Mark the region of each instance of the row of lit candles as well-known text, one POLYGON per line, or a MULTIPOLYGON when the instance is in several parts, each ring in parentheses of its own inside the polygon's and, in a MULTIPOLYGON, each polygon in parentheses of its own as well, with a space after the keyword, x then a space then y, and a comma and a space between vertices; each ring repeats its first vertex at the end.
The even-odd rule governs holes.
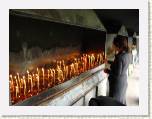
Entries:
POLYGON ((44 69, 46 68, 37 68, 36 71, 33 72, 27 71, 25 75, 22 75, 18 73, 15 75, 10 74, 10 76, 9 80, 10 84, 11 100, 13 104, 19 101, 19 100, 23 100, 34 95, 36 95, 40 93, 42 91, 46 89, 54 86, 64 82, 69 79, 70 79, 75 76, 77 76, 81 73, 82 73, 103 63, 103 59, 104 55, 103 53, 98 53, 100 54, 93 54, 89 55, 87 54, 83 54, 81 57, 72 59, 71 63, 70 64, 66 64, 64 60, 55 62, 57 63, 55 68, 44 69))

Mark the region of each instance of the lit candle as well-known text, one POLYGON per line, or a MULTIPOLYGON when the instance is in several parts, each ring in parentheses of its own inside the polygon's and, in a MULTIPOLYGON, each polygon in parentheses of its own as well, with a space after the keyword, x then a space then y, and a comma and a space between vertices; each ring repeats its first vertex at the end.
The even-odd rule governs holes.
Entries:
POLYGON ((37 89, 39 93, 39 76, 40 75, 36 74, 37 85, 37 89))
POLYGON ((93 53, 91 56, 91 68, 93 68, 93 53))
POLYGON ((10 87, 14 86, 12 85, 13 79, 11 74, 10 76, 10 81, 9 79, 10 83, 10 87))
POLYGON ((50 70, 49 69, 47 70, 48 74, 48 81, 50 77, 50 70))
POLYGON ((26 81, 25 76, 23 76, 23 80, 24 88, 24 96, 26 96, 26 81))
POLYGON ((77 73, 76 72, 75 67, 73 62, 72 64, 73 74, 77 73))
POLYGON ((77 58, 74 59, 75 63, 77 63, 77 58))
POLYGON ((33 92, 33 82, 31 74, 29 77, 30 81, 31 92, 33 92))
POLYGON ((16 98, 18 98, 19 88, 18 90, 19 86, 18 84, 17 77, 15 75, 14 78, 16 83, 15 90, 16 94, 16 98))
MULTIPOLYGON (((12 89, 13 85, 12 87, 13 84, 11 80, 9 80, 9 88, 12 89)), ((12 91, 12 90, 11 89, 11 91, 12 91)))
POLYGON ((37 72, 39 76, 39 69, 37 67, 37 72))
POLYGON ((85 56, 84 57, 84 63, 85 67, 84 67, 86 71, 87 69, 87 60, 85 56))
POLYGON ((55 85, 55 80, 56 78, 55 75, 56 77, 55 73, 56 73, 55 70, 56 69, 52 69, 53 73, 53 81, 55 85))
POLYGON ((63 82, 63 78, 64 80, 63 76, 63 72, 60 68, 59 70, 60 74, 60 83, 63 82))
POLYGON ((60 84, 62 81, 63 77, 63 73, 60 67, 57 67, 57 78, 60 84))
POLYGON ((36 79, 38 91, 39 93, 39 76, 40 78, 39 72, 39 68, 37 66, 37 70, 36 79))
POLYGON ((60 60, 59 65, 61 69, 62 62, 60 60))
POLYGON ((99 56, 99 66, 100 64, 100 59, 101 61, 100 57, 100 53, 99 56))
POLYGON ((47 70, 48 74, 48 80, 47 81, 49 87, 50 85, 50 70, 49 69, 47 70))
POLYGON ((27 69, 28 79, 28 85, 29 83, 29 79, 30 81, 29 76, 29 71, 27 69))
POLYGON ((101 56, 101 63, 103 63, 104 59, 104 51, 101 56))
POLYGON ((35 75, 34 73, 32 77, 33 81, 33 88, 36 84, 36 80, 35 75))
POLYGON ((92 55, 92 67, 94 67, 95 59, 95 57, 93 53, 92 55))
POLYGON ((64 64, 63 71, 63 80, 65 80, 66 73, 66 69, 64 64))
POLYGON ((83 57, 81 57, 81 62, 83 62, 83 57))
POLYGON ((106 56, 105 56, 104 52, 100 52, 102 53, 98 53, 94 54, 95 53, 87 54, 83 54, 73 58, 73 56, 68 59, 67 61, 61 60, 53 62, 53 64, 52 66, 56 65, 55 69, 47 69, 43 68, 39 69, 37 68, 36 70, 38 71, 35 73, 31 73, 30 70, 25 71, 28 73, 26 75, 22 77, 21 74, 17 73, 15 76, 9 75, 9 79, 11 95, 14 95, 11 97, 15 97, 18 98, 22 95, 23 92, 25 96, 29 91, 31 92, 36 89, 36 90, 41 91, 41 86, 44 88, 51 87, 53 83, 54 85, 57 83, 56 80, 60 83, 64 82, 67 79, 72 78, 72 76, 75 76, 82 72, 86 72, 85 71, 94 67, 102 63, 106 56), (67 64, 70 63, 71 61, 71 64, 67 64))
POLYGON ((19 84, 19 88, 20 86, 19 90, 21 90, 22 87, 20 78, 19 73, 17 73, 17 77, 19 84))
POLYGON ((14 88, 14 84, 13 77, 14 76, 10 75, 10 82, 9 80, 10 84, 10 89, 12 93, 12 97, 14 97, 14 92, 15 92, 14 88))
POLYGON ((63 68, 65 65, 65 64, 64 60, 62 60, 63 68))
POLYGON ((102 62, 102 54, 100 54, 100 65, 102 62))
POLYGON ((104 57, 104 52, 102 52, 102 56, 104 57))
POLYGON ((57 70, 57 79, 59 82, 59 74, 60 76, 59 71, 59 67, 61 67, 57 65, 56 72, 57 70))
POLYGON ((92 59, 92 55, 91 53, 90 60, 90 68, 92 68, 92 62, 93 64, 92 59))
POLYGON ((90 55, 90 68, 91 70, 92 61, 92 57, 90 55))
POLYGON ((78 63, 77 62, 73 65, 75 65, 75 73, 78 74, 78 63))
POLYGON ((13 80, 13 78, 11 74, 10 75, 10 80, 13 80))
POLYGON ((97 56, 97 63, 99 66, 99 53, 97 56))
POLYGON ((16 98, 18 98, 19 90, 18 86, 14 87, 16 88, 16 98))
POLYGON ((106 60, 107 58, 106 54, 103 52, 103 60, 106 60))
POLYGON ((73 68, 73 62, 70 66, 70 78, 72 78, 73 68))
POLYGON ((20 78, 20 87, 19 88, 21 96, 23 93, 22 94, 23 90, 23 80, 24 79, 20 78))
POLYGON ((17 88, 18 86, 18 82, 16 76, 14 76, 15 81, 16 83, 17 88))
POLYGON ((44 77, 45 76, 44 73, 44 68, 42 68, 42 72, 43 78, 43 86, 45 86, 44 77))
POLYGON ((89 64, 89 68, 87 69, 90 69, 90 56, 88 55, 89 64))
POLYGON ((53 76, 53 71, 54 70, 50 69, 51 78, 50 79, 51 85, 53 84, 53 80, 52 82, 53 76))
MULTIPOLYGON (((9 75, 11 83, 12 84, 13 80, 12 75, 9 75)), ((11 85, 10 84, 11 89, 13 85, 11 85)))
POLYGON ((69 74, 68 70, 68 66, 66 66, 66 78, 68 78, 68 74, 69 74))
POLYGON ((17 73, 18 80, 20 80, 19 73, 17 73))
POLYGON ((83 68, 83 73, 85 71, 84 66, 84 61, 82 64, 83 68))

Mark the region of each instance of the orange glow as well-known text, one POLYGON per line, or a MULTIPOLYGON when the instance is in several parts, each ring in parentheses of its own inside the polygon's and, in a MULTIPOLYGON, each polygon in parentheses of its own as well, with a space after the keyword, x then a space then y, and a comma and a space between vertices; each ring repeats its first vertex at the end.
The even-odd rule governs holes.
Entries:
POLYGON ((80 74, 98 66, 104 63, 104 53, 93 53, 89 54, 83 54, 82 56, 75 58, 74 58, 69 61, 64 60, 58 61, 53 65, 54 67, 44 68, 46 67, 37 68, 33 71, 27 70, 28 71, 24 74, 20 74, 18 73, 14 74, 10 74, 9 79, 10 86, 11 100, 12 104, 14 104, 25 99, 30 97, 34 95, 38 95, 42 91, 55 86, 59 84, 63 83, 68 80, 69 80, 74 77, 80 75, 80 74))

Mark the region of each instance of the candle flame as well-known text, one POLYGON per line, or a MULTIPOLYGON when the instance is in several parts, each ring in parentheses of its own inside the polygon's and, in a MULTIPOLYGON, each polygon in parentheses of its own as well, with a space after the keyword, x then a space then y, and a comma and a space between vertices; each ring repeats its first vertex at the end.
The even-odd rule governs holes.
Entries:
POLYGON ((19 100, 23 100, 29 97, 30 96, 38 94, 45 89, 53 87, 58 84, 63 83, 68 80, 69 80, 74 77, 79 75, 79 74, 98 66, 102 63, 103 63, 104 57, 104 53, 93 53, 89 54, 82 54, 82 56, 73 58, 74 59, 66 60, 62 60, 54 62, 55 64, 53 68, 51 67, 48 68, 42 67, 40 71, 38 66, 34 71, 31 71, 27 70, 26 73, 28 74, 21 76, 23 75, 17 72, 16 75, 10 74, 9 77, 11 97, 11 99, 13 103, 17 103, 19 100))

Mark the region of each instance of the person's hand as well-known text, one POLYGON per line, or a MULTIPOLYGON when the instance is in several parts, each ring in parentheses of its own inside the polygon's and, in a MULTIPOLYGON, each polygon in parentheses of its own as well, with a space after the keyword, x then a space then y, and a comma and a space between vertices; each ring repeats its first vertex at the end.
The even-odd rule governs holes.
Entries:
POLYGON ((109 73, 109 69, 105 68, 107 69, 104 69, 105 74, 106 73, 109 73))
POLYGON ((108 62, 107 58, 105 58, 104 63, 107 64, 108 64, 108 62))

